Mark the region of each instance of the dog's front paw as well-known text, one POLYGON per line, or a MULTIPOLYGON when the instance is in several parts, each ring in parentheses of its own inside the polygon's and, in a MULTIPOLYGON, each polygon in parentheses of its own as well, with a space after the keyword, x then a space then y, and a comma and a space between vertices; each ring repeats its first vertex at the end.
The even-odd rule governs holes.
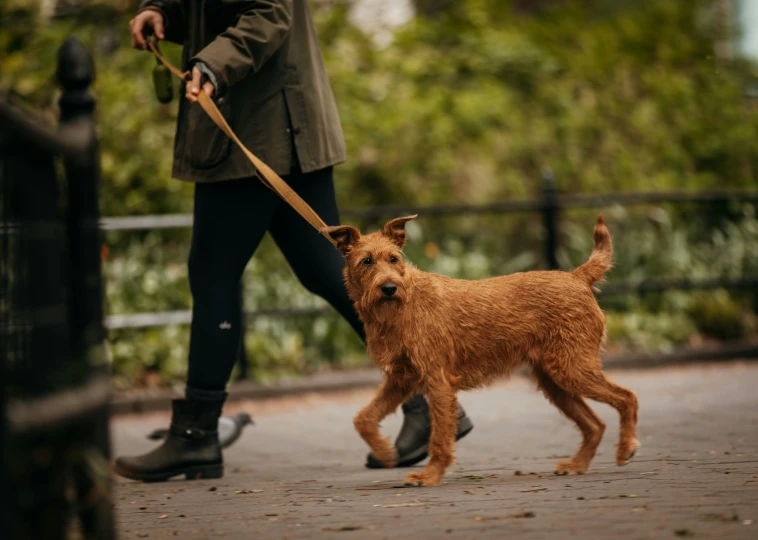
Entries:
POLYGON ((635 455, 638 449, 641 445, 637 439, 633 439, 629 441, 619 444, 617 450, 617 456, 616 461, 619 466, 627 465, 635 455))
POLYGON ((562 461, 558 462, 553 472, 557 475, 573 475, 584 474, 588 469, 588 465, 580 463, 574 460, 567 461, 562 461))
POLYGON ((435 472, 423 471, 415 473, 409 473, 406 477, 403 485, 417 487, 428 486, 435 486, 439 485, 442 477, 443 476, 435 472))
POLYGON ((398 459, 396 450, 388 441, 384 441, 384 444, 377 448, 371 450, 373 457, 381 463, 386 468, 394 468, 397 464, 398 459))

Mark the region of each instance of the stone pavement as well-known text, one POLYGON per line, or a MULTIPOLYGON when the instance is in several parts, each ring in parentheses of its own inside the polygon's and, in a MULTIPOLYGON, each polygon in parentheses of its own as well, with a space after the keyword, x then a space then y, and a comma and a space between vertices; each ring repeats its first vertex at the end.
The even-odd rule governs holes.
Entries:
MULTIPOLYGON (((118 479, 115 492, 119 538, 378 538, 457 538, 582 539, 705 538, 758 539, 758 363, 721 363, 640 371, 608 371, 609 378, 636 391, 640 399, 639 438, 643 445, 631 465, 617 468, 613 461, 619 417, 609 406, 589 402, 607 424, 606 435, 587 475, 560 477, 551 473, 555 461, 575 451, 580 434, 525 378, 517 377, 490 389, 460 394, 460 400, 476 425, 472 433, 457 445, 457 460, 441 486, 433 488, 401 488, 406 469, 373 471, 363 468, 366 448, 352 428, 352 415, 371 398, 371 392, 359 391, 329 396, 308 396, 277 401, 230 404, 227 411, 249 410, 257 421, 227 453, 224 479, 144 484, 118 479)), ((116 417, 112 427, 115 454, 143 452, 155 444, 144 437, 149 430, 166 424, 167 416, 116 417)), ((393 436, 400 427, 400 414, 386 420, 382 431, 393 436)))

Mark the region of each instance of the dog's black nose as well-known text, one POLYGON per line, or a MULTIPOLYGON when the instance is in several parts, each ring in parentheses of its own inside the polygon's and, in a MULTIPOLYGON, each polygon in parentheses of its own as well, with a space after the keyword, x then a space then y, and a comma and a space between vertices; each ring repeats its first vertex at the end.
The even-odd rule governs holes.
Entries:
POLYGON ((397 285, 396 285, 392 283, 386 283, 381 285, 381 290, 385 296, 390 297, 394 295, 397 289, 397 285))

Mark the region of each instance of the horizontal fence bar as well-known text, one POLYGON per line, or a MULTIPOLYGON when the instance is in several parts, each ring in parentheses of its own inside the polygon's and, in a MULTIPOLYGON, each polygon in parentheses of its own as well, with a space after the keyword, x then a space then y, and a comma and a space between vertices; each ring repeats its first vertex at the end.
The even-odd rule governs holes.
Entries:
MULTIPOLYGON (((552 203, 557 208, 583 208, 656 203, 713 202, 741 201, 758 202, 758 191, 711 191, 689 192, 671 191, 667 192, 640 192, 582 195, 556 196, 552 203)), ((358 219, 369 219, 413 213, 429 216, 438 216, 525 212, 543 210, 545 202, 540 199, 522 199, 510 201, 503 201, 484 204, 425 205, 386 205, 367 208, 346 208, 339 210, 342 217, 358 219)), ((106 217, 101 220, 102 229, 111 231, 186 228, 192 226, 193 218, 191 214, 171 214, 121 217, 106 217)))
POLYGON ((69 137, 62 135, 46 124, 42 118, 30 116, 29 112, 11 103, 7 93, 1 93, 0 98, 0 135, 13 137, 13 143, 21 143, 26 144, 40 152, 44 152, 50 155, 59 155, 74 160, 78 163, 85 163, 89 158, 88 152, 92 142, 89 137, 69 137))
POLYGON ((729 289, 758 289, 758 278, 749 278, 736 279, 722 278, 713 278, 701 280, 677 279, 658 279, 634 283, 612 283, 598 286, 601 290, 601 295, 612 295, 630 293, 662 292, 668 290, 694 290, 729 289))
MULTIPOLYGON (((145 328, 172 325, 186 325, 191 323, 192 315, 191 310, 181 310, 179 311, 143 313, 119 315, 113 315, 106 317, 105 325, 107 329, 111 330, 131 328, 145 328)), ((331 307, 315 307, 313 308, 289 308, 267 309, 245 312, 246 323, 263 317, 308 317, 337 314, 331 307)))
POLYGON ((100 223, 103 230, 110 230, 114 231, 125 230, 143 230, 156 229, 179 228, 187 228, 192 226, 193 222, 193 218, 192 214, 170 214, 166 215, 129 216, 125 217, 106 217, 101 219, 100 223))
MULTIPOLYGON (((731 279, 725 278, 715 278, 696 281, 685 279, 665 279, 635 283, 612 283, 600 286, 601 290, 600 296, 615 295, 630 293, 638 293, 659 292, 667 290, 704 290, 725 288, 726 289, 758 289, 758 278, 731 279)), ((113 315, 106 318, 105 326, 109 329, 144 328, 172 325, 186 325, 191 323, 192 315, 190 310, 166 312, 144 313, 126 315, 113 315)), ((267 309, 245 312, 247 322, 264 317, 310 317, 337 314, 331 307, 314 307, 312 308, 289 308, 267 309)))
POLYGON ((632 192, 624 193, 592 194, 588 195, 584 194, 557 197, 557 206, 566 208, 575 207, 590 207, 660 203, 679 203, 694 202, 698 203, 740 201, 745 202, 758 202, 758 191, 700 191, 696 192, 676 191, 667 192, 632 192))
POLYGON ((37 397, 26 399, 17 399, 8 404, 7 416, 10 424, 10 429, 14 435, 18 435, 65 429, 87 417, 107 410, 109 404, 112 398, 112 383, 110 377, 97 371, 93 376, 83 383, 75 387, 64 388, 52 393, 37 397))

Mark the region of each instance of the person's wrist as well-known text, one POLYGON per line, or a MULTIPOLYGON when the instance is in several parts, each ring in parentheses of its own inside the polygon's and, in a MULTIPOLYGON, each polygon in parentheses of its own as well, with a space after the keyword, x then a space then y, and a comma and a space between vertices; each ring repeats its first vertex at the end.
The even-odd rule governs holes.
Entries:
POLYGON ((201 74, 203 78, 201 81, 201 85, 204 82, 210 82, 214 87, 215 91, 218 87, 218 80, 215 74, 209 66, 205 62, 198 60, 193 63, 193 67, 197 67, 201 74))
POLYGON ((225 100, 224 91, 221 80, 213 69, 205 61, 198 58, 190 59, 190 69, 197 68, 201 75, 201 88, 203 83, 210 83, 213 87, 213 91, 212 98, 220 104, 225 100))
POLYGON ((190 59, 190 68, 194 67, 198 67, 202 74, 207 77, 208 81, 212 83, 214 87, 214 98, 219 99, 226 94, 227 89, 224 81, 216 67, 213 66, 212 58, 205 58, 202 52, 190 59))

